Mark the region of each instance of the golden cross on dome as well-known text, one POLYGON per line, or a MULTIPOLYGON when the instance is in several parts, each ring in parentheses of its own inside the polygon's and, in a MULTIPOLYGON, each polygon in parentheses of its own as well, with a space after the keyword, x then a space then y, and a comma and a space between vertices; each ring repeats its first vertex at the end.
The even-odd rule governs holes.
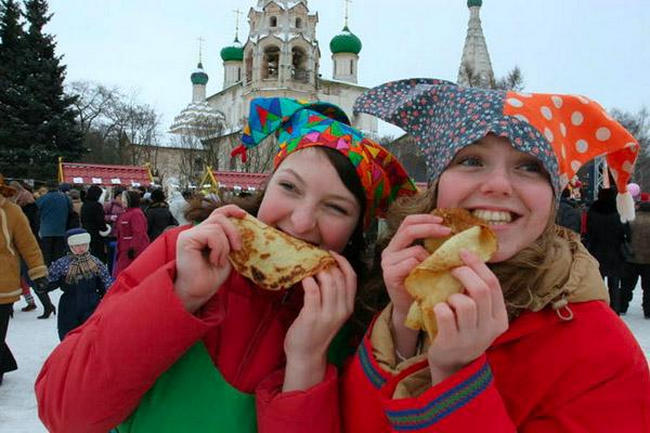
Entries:
POLYGON ((202 61, 202 44, 205 40, 200 35, 197 39, 199 43, 199 63, 203 62, 202 61))

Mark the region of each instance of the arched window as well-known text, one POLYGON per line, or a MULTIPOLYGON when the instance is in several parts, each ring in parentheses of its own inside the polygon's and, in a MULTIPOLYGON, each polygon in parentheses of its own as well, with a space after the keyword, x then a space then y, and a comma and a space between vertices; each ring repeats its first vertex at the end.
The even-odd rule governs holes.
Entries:
POLYGON ((350 62, 350 75, 353 75, 354 73, 354 60, 351 59, 350 62))
POLYGON ((275 46, 269 46, 264 49, 264 58, 262 74, 262 78, 277 78, 278 74, 279 64, 280 49, 275 46))
POLYGON ((275 16, 271 16, 269 20, 270 26, 271 27, 277 27, 277 17, 275 16))
POLYGON ((253 57, 252 50, 250 50, 246 53, 245 64, 245 71, 246 83, 250 83, 252 81, 253 63, 253 57))
POLYGON ((300 17, 297 17, 295 21, 295 27, 297 28, 301 28, 302 26, 302 21, 300 17))
POLYGON ((237 81, 241 81, 241 69, 239 66, 237 69, 237 81))
POLYGON ((291 77, 295 80, 306 82, 308 81, 308 73, 306 65, 307 59, 305 52, 302 48, 298 47, 292 47, 292 58, 291 77))

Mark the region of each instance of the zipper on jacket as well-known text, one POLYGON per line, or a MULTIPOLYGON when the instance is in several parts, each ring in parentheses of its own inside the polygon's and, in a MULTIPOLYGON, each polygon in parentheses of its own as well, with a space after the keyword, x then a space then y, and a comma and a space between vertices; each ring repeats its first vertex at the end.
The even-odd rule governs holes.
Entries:
POLYGON ((245 354, 244 354, 234 378, 233 383, 238 383, 241 376, 247 365, 250 358, 254 354, 260 340, 266 333, 268 325, 278 311, 277 307, 286 304, 293 291, 293 287, 290 287, 285 293, 280 300, 276 300, 272 302, 259 323, 251 339, 245 354))

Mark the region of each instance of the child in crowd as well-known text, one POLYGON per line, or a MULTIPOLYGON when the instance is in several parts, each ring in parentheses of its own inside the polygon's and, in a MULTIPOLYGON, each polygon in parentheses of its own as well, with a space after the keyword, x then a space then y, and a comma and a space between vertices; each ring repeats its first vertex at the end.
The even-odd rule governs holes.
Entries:
POLYGON ((57 260, 50 265, 48 280, 50 290, 61 289, 63 293, 59 301, 58 328, 58 333, 61 341, 71 331, 84 323, 93 313, 113 281, 104 263, 90 253, 89 248, 91 240, 90 234, 84 229, 77 228, 66 231, 66 239, 70 250, 69 254, 57 260))

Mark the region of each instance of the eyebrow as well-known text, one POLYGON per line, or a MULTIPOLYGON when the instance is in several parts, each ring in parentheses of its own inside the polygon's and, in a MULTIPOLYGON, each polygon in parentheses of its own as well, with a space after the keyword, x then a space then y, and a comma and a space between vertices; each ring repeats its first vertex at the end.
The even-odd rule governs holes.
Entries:
MULTIPOLYGON (((325 197, 332 199, 337 199, 342 200, 354 205, 359 206, 358 201, 354 195, 350 192, 352 198, 336 194, 329 194, 325 197)), ((287 172, 291 174, 298 179, 300 183, 304 185, 305 183, 304 179, 294 170, 290 168, 281 168, 278 172, 278 174, 282 174, 282 172, 287 172)))

